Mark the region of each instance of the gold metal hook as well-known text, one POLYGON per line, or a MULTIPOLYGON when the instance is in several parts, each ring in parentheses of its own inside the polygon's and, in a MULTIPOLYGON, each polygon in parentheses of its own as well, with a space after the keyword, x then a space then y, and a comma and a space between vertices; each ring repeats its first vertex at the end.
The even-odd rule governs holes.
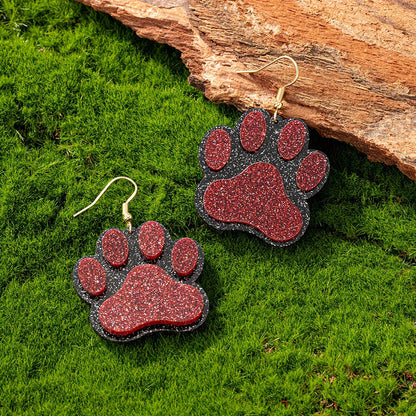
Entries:
POLYGON ((138 190, 137 185, 131 178, 122 176, 111 179, 103 189, 91 204, 81 210, 72 216, 76 217, 84 212, 96 204, 97 202, 110 186, 113 183, 118 180, 123 179, 127 180, 134 185, 134 191, 131 195, 122 205, 122 210, 123 218, 126 222, 130 234, 132 231, 132 224, 131 226, 132 215, 128 211, 128 205, 131 201, 136 195, 138 190))
POLYGON ((237 71, 237 73, 255 73, 259 72, 273 64, 278 61, 282 59, 286 59, 290 60, 293 64, 295 69, 295 76, 293 80, 285 85, 279 88, 278 92, 276 96, 276 101, 274 105, 275 110, 274 117, 274 122, 277 122, 277 116, 278 110, 282 109, 283 103, 283 98, 285 91, 285 89, 293 84, 298 80, 299 76, 299 69, 297 64, 295 60, 291 57, 286 55, 283 55, 266 64, 260 68, 253 70, 237 71))

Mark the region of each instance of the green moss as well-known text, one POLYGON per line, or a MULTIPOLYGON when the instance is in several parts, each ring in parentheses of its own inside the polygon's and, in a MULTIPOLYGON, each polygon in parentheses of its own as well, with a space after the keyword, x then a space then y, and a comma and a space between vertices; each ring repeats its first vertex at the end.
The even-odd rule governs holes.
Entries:
POLYGON ((368 162, 365 156, 347 145, 314 136, 311 146, 327 152, 333 166, 327 185, 311 202, 312 221, 306 234, 297 245, 282 249, 272 248, 246 233, 213 231, 199 217, 193 205, 194 191, 201 176, 198 164, 198 145, 205 132, 216 124, 233 125, 240 115, 235 109, 212 104, 186 83, 187 72, 175 50, 138 38, 134 33, 109 17, 69 0, 0 1, 0 249, 0 414, 202 415, 414 414, 415 410, 416 314, 416 185, 394 168, 368 162), (131 345, 112 345, 100 339, 90 328, 87 309, 73 290, 71 276, 73 265, 82 256, 93 252, 98 234, 107 227, 123 227, 119 208, 132 187, 126 183, 116 183, 93 209, 74 220, 72 214, 89 203, 110 178, 127 174, 139 183, 138 197, 129 205, 136 225, 151 218, 164 224, 175 238, 190 236, 202 244, 207 262, 200 280, 211 301, 211 312, 205 325, 193 334, 153 336, 131 345))

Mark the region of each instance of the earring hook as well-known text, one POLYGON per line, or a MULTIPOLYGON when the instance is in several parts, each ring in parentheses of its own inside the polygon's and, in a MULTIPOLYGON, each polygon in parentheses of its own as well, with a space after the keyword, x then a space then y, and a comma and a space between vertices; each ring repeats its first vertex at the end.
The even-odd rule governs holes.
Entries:
POLYGON ((292 81, 281 87, 280 87, 276 96, 276 101, 274 105, 275 110, 274 117, 274 122, 277 122, 277 116, 278 110, 282 109, 283 103, 283 98, 285 91, 285 89, 293 84, 298 80, 299 76, 299 69, 297 64, 295 60, 291 57, 286 55, 282 55, 272 61, 257 69, 252 70, 238 71, 236 73, 257 73, 270 66, 276 62, 282 59, 287 59, 291 61, 294 66, 295 70, 295 76, 292 81))
POLYGON ((72 216, 76 217, 89 209, 96 204, 101 197, 107 190, 111 185, 113 183, 118 180, 123 179, 127 180, 134 185, 134 191, 126 201, 122 205, 122 210, 123 218, 126 222, 130 234, 132 231, 132 224, 131 226, 132 215, 128 211, 128 205, 135 196, 136 196, 138 189, 136 182, 131 179, 132 178, 122 176, 111 179, 107 184, 91 204, 81 210, 72 216))

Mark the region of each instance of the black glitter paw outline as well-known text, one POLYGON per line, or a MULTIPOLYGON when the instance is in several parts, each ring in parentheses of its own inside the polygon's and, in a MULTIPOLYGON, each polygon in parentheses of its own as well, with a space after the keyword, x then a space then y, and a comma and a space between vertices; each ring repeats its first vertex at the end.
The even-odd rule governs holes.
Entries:
MULTIPOLYGON (((73 285, 81 299, 90 305, 90 321, 93 328, 103 339, 116 342, 127 342, 136 340, 141 337, 156 332, 185 332, 194 330, 203 324, 208 314, 209 302, 205 291, 195 283, 202 271, 204 263, 203 249, 193 240, 186 237, 172 242, 169 232, 160 224, 152 220, 132 229, 131 233, 117 229, 110 229, 103 232, 97 240, 95 255, 81 258, 76 264, 73 270, 73 285), (147 324, 128 334, 124 334, 119 330, 110 332, 104 328, 100 318, 100 308, 120 294, 129 282, 131 287, 137 287, 137 282, 149 279, 140 287, 148 287, 155 277, 155 270, 161 284, 153 291, 149 290, 150 298, 144 299, 145 304, 155 302, 155 291, 172 289, 173 303, 158 305, 158 312, 173 316, 175 307, 182 308, 184 298, 189 304, 188 317, 184 311, 180 322, 163 322, 156 318, 157 323, 147 324), (115 237, 110 238, 112 245, 108 246, 108 235, 113 233, 115 237)), ((101 313, 101 318, 113 324, 112 317, 101 313)), ((137 302, 136 294, 130 293, 129 302, 137 302)), ((156 293, 156 303, 160 294, 156 293)), ((116 322, 114 327, 121 324, 116 322)), ((179 318, 175 314, 174 319, 179 318)))
POLYGON ((305 232, 310 220, 310 213, 307 199, 316 194, 324 185, 328 177, 330 167, 328 159, 324 153, 314 150, 308 149, 309 137, 308 127, 302 120, 277 118, 276 124, 270 115, 262 109, 251 109, 242 115, 233 129, 227 126, 217 126, 208 131, 201 142, 199 150, 199 163, 204 176, 196 191, 195 202, 198 213, 212 227, 222 230, 240 230, 252 233, 273 246, 287 246, 299 240, 305 232), (267 198, 262 199, 271 202, 270 195, 277 192, 279 176, 287 199, 275 197, 273 208, 277 207, 274 215, 266 215, 264 211, 268 204, 260 200, 253 210, 256 193, 256 189, 248 189, 254 184, 259 188, 266 187, 265 183, 274 175, 275 182, 270 181, 267 198), (238 176, 244 184, 240 190, 226 183, 235 180, 238 176), (237 208, 241 210, 240 217, 244 217, 242 221, 235 221, 237 208), (267 225, 268 218, 274 216, 273 225, 267 225), (258 221, 249 215, 253 212, 260 218, 258 221), (242 193, 239 200, 233 194, 239 191, 242 193), (270 171, 270 176, 264 176, 265 169, 270 171), (263 175, 262 179, 258 180, 259 175, 263 175), (291 208, 284 208, 285 204, 291 208))

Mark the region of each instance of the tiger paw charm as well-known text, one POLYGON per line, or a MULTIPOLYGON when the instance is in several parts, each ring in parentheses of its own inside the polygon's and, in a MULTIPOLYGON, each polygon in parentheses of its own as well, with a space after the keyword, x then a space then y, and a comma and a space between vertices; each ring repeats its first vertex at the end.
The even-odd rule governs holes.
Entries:
POLYGON ((85 256, 77 262, 73 270, 73 284, 80 298, 90 305, 90 321, 93 328, 104 339, 117 342, 125 342, 132 341, 151 333, 168 331, 175 332, 184 332, 196 329, 205 321, 208 313, 209 302, 204 290, 195 282, 203 270, 204 256, 201 247, 191 238, 182 238, 173 242, 168 232, 159 222, 149 221, 136 228, 129 227, 126 231, 114 228, 104 231, 98 239, 94 256, 85 256))
POLYGON ((298 119, 288 119, 276 118, 276 122, 267 112, 261 109, 252 109, 243 114, 233 129, 226 126, 218 126, 208 131, 201 143, 199 151, 199 161, 204 177, 198 186, 195 198, 196 207, 200 215, 209 225, 221 230, 240 230, 249 232, 276 246, 287 246, 299 240, 306 231, 310 218, 310 213, 307 200, 321 189, 327 180, 329 172, 329 161, 324 153, 308 149, 309 135, 308 129, 304 122, 298 119))

